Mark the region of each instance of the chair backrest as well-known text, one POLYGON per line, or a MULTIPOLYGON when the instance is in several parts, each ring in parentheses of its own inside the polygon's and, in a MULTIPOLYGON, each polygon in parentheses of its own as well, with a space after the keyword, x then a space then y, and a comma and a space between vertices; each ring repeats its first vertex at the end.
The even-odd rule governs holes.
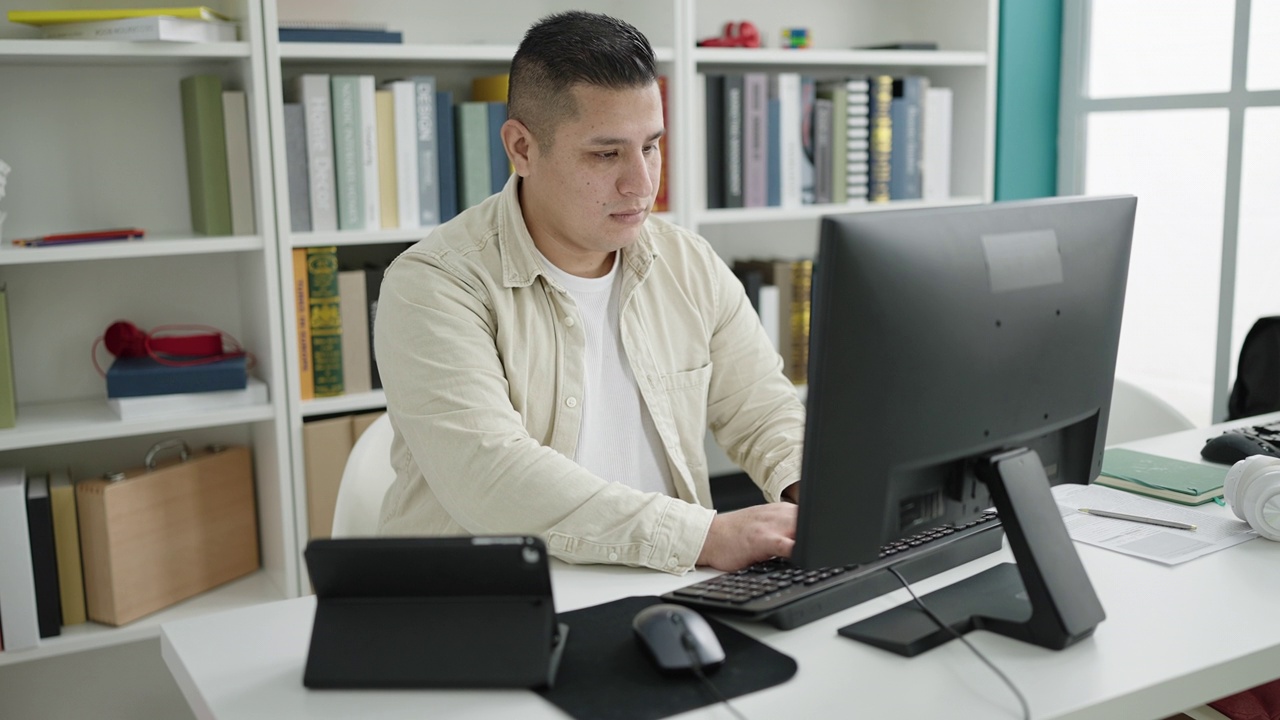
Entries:
POLYGON ((1107 446, 1183 430, 1195 427, 1194 423, 1174 407, 1149 391, 1123 379, 1115 378, 1106 438, 1107 446))
POLYGON ((347 460, 340 483, 333 518, 332 537, 375 536, 383 498, 387 490, 395 479, 395 472, 390 461, 390 450, 393 432, 388 415, 384 414, 368 426, 357 440, 347 460))
POLYGON ((1227 419, 1232 420, 1280 410, 1280 315, 1258 318, 1251 328, 1242 344, 1235 381, 1229 398, 1227 419))

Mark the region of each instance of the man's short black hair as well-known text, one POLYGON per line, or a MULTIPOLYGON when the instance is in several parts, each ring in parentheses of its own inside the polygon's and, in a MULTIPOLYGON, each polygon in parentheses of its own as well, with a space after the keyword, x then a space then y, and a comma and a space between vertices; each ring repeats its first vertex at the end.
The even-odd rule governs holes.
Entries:
POLYGON ((575 85, 584 84, 611 89, 623 89, 643 87, 656 82, 656 58, 648 39, 630 24, 610 16, 579 11, 569 11, 544 17, 527 31, 512 61, 508 92, 508 116, 525 124, 542 146, 548 147, 560 122, 576 116, 579 110, 570 91, 575 85))

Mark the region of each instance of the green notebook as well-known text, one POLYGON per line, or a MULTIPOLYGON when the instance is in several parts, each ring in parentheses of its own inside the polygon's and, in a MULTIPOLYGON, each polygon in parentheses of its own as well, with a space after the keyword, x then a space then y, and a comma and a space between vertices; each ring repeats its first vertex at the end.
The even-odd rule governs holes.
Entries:
POLYGON ((1223 494, 1223 483, 1229 467, 1213 466, 1178 460, 1130 450, 1117 448, 1105 450, 1101 474, 1095 482, 1101 485, 1187 505, 1198 505, 1208 502, 1223 494))

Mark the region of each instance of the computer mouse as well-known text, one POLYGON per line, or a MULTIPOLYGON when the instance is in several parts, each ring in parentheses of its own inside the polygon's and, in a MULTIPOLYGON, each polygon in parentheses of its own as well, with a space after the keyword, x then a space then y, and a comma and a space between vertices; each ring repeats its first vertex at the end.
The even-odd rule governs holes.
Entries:
POLYGON ((1276 447, 1264 440, 1242 433, 1229 431, 1209 439, 1205 444, 1200 453, 1202 458, 1211 462, 1231 465, 1250 456, 1257 455, 1266 455, 1272 457, 1280 457, 1276 447))
POLYGON ((661 671, 671 673, 693 671, 698 665, 704 673, 718 668, 725 661, 725 653, 715 633, 707 621, 695 610, 677 604, 655 604, 642 609, 633 620, 633 628, 637 638, 645 648, 650 658, 661 671))

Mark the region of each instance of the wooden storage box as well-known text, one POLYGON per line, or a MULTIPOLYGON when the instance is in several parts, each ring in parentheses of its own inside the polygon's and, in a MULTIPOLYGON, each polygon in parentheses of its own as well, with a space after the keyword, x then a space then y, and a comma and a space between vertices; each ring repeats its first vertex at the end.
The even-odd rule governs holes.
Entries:
POLYGON ((88 619, 111 625, 122 625, 251 572, 260 567, 252 463, 248 447, 216 448, 190 453, 184 444, 169 442, 152 447, 143 466, 107 477, 80 481, 76 486, 88 619), (156 455, 167 448, 181 449, 181 458, 156 463, 156 455))

